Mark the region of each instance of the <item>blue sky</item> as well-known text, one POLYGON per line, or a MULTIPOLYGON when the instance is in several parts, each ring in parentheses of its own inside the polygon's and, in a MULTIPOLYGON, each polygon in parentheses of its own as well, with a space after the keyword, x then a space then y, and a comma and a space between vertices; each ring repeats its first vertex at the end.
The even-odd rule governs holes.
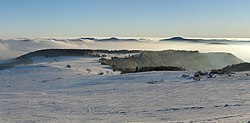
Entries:
POLYGON ((216 37, 221 38, 250 38, 250 0, 0 0, 0 36, 40 37, 107 37, 111 36, 126 37, 169 37, 174 36, 197 37, 203 37, 212 38, 216 37))

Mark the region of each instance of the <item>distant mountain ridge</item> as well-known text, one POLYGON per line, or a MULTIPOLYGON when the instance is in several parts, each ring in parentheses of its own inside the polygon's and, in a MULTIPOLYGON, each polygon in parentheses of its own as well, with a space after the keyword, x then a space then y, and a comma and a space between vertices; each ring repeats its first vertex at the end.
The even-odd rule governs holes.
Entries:
POLYGON ((138 41, 140 40, 134 39, 121 39, 114 37, 110 37, 112 38, 102 39, 98 39, 95 41, 138 41))
POLYGON ((88 37, 86 38, 72 39, 67 39, 70 41, 80 41, 87 40, 94 41, 98 41, 102 42, 103 40, 103 42, 108 41, 140 41, 136 39, 122 39, 114 37, 101 39, 94 38, 90 38, 88 37))
MULTIPOLYGON (((227 45, 226 43, 231 42, 250 42, 250 41, 242 40, 236 40, 220 39, 208 39, 196 38, 198 39, 192 38, 185 38, 180 36, 176 36, 176 37, 169 38, 158 40, 160 42, 169 41, 173 41, 177 42, 178 41, 198 43, 204 43, 213 44, 217 44, 222 45, 220 44, 227 45)), ((131 38, 119 38, 115 37, 105 38, 98 38, 88 37, 84 37, 82 38, 65 39, 63 40, 61 38, 60 40, 52 38, 54 39, 52 40, 59 41, 65 41, 65 40, 72 41, 80 41, 78 42, 85 41, 89 41, 106 42, 117 42, 122 41, 135 42, 150 41, 154 41, 150 39, 139 38, 141 39, 131 38)))
POLYGON ((203 40, 201 39, 188 39, 181 37, 171 37, 173 38, 163 39, 159 41, 192 41, 203 40))
POLYGON ((219 41, 223 42, 227 41, 231 41, 232 40, 220 39, 192 39, 191 37, 191 39, 180 37, 171 37, 173 38, 169 38, 160 40, 161 41, 185 41, 196 42, 211 41, 219 41))
POLYGON ((250 41, 238 41, 234 40, 222 39, 195 39, 189 38, 191 39, 187 38, 185 38, 178 36, 180 37, 175 37, 164 39, 159 40, 162 41, 183 41, 197 43, 201 43, 216 44, 221 44, 226 45, 226 43, 231 42, 250 42, 250 41))

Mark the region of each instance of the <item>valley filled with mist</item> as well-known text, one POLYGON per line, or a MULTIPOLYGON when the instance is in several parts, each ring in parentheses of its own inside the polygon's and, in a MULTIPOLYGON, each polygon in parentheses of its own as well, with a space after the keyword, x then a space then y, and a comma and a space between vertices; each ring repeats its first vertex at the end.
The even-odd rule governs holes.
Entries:
POLYGON ((241 59, 245 61, 250 61, 250 57, 248 55, 248 50, 250 47, 250 40, 242 39, 195 39, 195 41, 191 39, 187 40, 171 40, 171 38, 167 38, 170 40, 162 40, 165 38, 141 38, 135 39, 137 38, 116 38, 106 38, 102 39, 92 38, 72 38, 66 39, 60 38, 56 39, 52 38, 34 38, 29 39, 25 38, 7 39, 0 39, 0 60, 8 59, 10 58, 14 58, 27 53, 30 52, 43 49, 96 49, 119 50, 125 50, 123 49, 132 50, 148 50, 153 51, 170 50, 168 49, 177 50, 182 50, 195 51, 195 50, 206 53, 209 52, 222 52, 231 53, 235 55, 241 59))

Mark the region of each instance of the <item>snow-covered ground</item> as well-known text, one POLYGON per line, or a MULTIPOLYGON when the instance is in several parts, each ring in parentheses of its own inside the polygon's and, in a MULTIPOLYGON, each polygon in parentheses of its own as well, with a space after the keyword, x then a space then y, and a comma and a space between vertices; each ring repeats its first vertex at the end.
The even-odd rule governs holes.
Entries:
MULTIPOLYGON (((163 122, 246 122, 250 120, 250 77, 246 73, 236 73, 231 76, 219 75, 215 78, 208 78, 204 77, 199 81, 194 81, 191 79, 183 78, 181 74, 188 74, 193 75, 192 71, 184 72, 153 72, 122 74, 112 71, 110 66, 101 65, 96 57, 61 57, 49 58, 37 57, 32 59, 34 64, 19 66, 0 71, 0 123, 13 122, 23 123, 36 122, 47 123, 104 122, 163 122), (72 68, 66 68, 68 64, 72 68)), ((66 49, 108 49, 113 50, 128 49, 151 50, 165 50, 169 49, 190 50, 198 50, 201 52, 227 52, 232 53, 245 61, 250 61, 249 50, 250 46, 248 42, 235 43, 229 43, 226 45, 214 44, 175 42, 157 42, 155 38, 141 42, 105 42, 83 41, 70 41, 66 39, 44 39, 0 39, 0 63, 8 62, 8 59, 14 58, 32 51, 55 48, 66 49)), ((107 57, 111 57, 114 55, 108 54, 107 57)))
POLYGON ((193 72, 148 72, 142 73, 120 74, 111 70, 109 66, 103 66, 98 63, 98 58, 92 57, 65 57, 45 58, 40 57, 33 58, 34 64, 16 67, 0 71, 0 122, 16 122, 20 123, 33 122, 49 123, 100 122, 163 122, 236 122, 247 122, 250 118, 250 76, 245 73, 237 73, 230 76, 222 75, 215 78, 208 78, 204 77, 199 81, 194 81, 191 79, 183 78, 181 74, 193 74, 193 72), (72 68, 65 68, 69 63, 72 68))

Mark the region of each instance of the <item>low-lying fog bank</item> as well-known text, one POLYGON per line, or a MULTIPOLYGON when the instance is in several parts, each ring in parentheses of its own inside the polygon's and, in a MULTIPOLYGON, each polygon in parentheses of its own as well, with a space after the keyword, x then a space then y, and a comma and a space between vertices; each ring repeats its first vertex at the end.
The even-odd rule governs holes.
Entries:
POLYGON ((61 49, 98 49, 121 50, 125 49, 130 50, 147 50, 158 51, 171 49, 178 50, 193 50, 191 51, 197 50, 203 53, 212 52, 222 52, 231 53, 235 55, 246 62, 250 62, 250 57, 248 56, 250 47, 250 42, 236 41, 230 41, 218 40, 212 41, 212 40, 196 42, 185 41, 159 41, 159 39, 140 39, 136 40, 128 39, 118 39, 114 38, 106 39, 100 39, 96 41, 88 40, 92 38, 84 38, 75 40, 71 39, 54 39, 39 38, 35 39, 4 39, 0 40, 0 60, 8 59, 17 57, 26 53, 43 49, 56 49, 54 48, 61 49))

